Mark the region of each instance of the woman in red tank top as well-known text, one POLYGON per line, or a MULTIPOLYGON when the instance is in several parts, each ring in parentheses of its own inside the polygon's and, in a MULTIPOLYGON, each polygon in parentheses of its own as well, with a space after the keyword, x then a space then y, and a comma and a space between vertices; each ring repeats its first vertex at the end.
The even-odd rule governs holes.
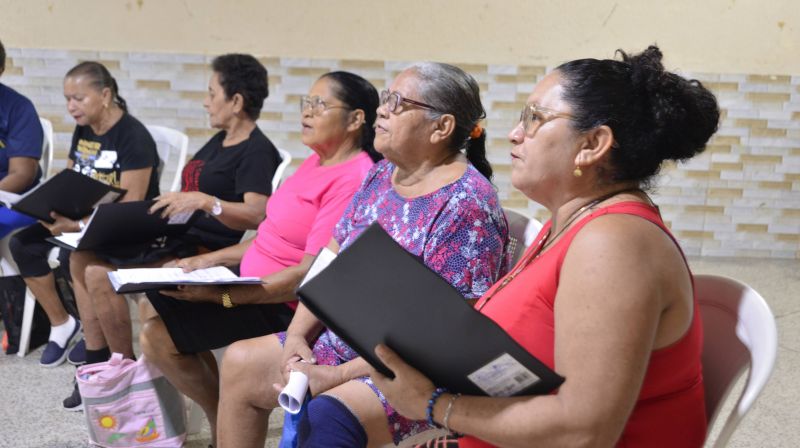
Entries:
POLYGON ((384 346, 375 351, 397 376, 392 381, 373 370, 372 377, 393 407, 408 418, 431 420, 449 431, 465 434, 458 442, 461 447, 512 446, 633 446, 702 447, 706 429, 701 363, 702 333, 691 274, 682 252, 643 189, 665 160, 685 160, 702 151, 717 127, 719 112, 715 97, 699 83, 663 70, 660 50, 653 45, 639 55, 621 53, 622 60, 579 59, 561 65, 540 82, 529 97, 518 124, 511 130, 512 184, 530 198, 547 207, 552 217, 518 264, 477 302, 476 308, 502 326, 520 344, 567 379, 553 395, 505 398, 463 396, 443 392, 384 346))

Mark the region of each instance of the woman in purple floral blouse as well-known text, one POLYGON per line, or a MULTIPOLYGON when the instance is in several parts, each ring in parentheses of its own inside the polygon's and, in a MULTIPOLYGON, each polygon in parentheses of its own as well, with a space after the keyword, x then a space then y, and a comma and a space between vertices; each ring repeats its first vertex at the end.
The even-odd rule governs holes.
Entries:
MULTIPOLYGON (((506 254, 507 224, 494 188, 489 179, 493 171, 485 157, 485 133, 478 123, 485 117, 476 80, 457 67, 438 63, 419 63, 401 72, 388 90, 382 92, 376 125, 375 147, 386 158, 373 167, 337 225, 329 248, 344 251, 371 223, 378 222, 402 247, 422 260, 469 299, 477 299, 506 271, 508 258, 506 254)), ((308 309, 300 305, 286 333, 237 342, 229 347, 223 363, 217 439, 221 447, 263 447, 268 418, 290 369, 306 372, 313 398, 299 429, 301 446, 345 446, 335 438, 347 435, 346 446, 366 446, 367 434, 371 445, 400 442, 430 429, 425 421, 409 421, 394 411, 367 375, 369 365, 333 333, 325 328, 308 309)))

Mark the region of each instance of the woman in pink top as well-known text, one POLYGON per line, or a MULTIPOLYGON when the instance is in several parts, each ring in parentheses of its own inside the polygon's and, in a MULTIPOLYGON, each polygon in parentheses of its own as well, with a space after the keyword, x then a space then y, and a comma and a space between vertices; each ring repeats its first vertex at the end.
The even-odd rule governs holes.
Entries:
POLYGON ((148 293, 148 299, 159 314, 147 320, 140 334, 142 350, 150 361, 158 365, 172 383, 204 409, 214 431, 219 390, 216 363, 210 351, 241 339, 257 337, 285 330, 292 317, 296 302, 294 291, 319 250, 331 240, 333 228, 375 160, 381 159, 372 146, 378 97, 376 89, 362 77, 346 72, 331 72, 318 79, 301 101, 302 123, 302 141, 314 151, 274 194, 267 203, 265 220, 260 224, 256 238, 227 248, 176 261, 176 265, 187 271, 214 266, 240 266, 241 276, 261 276, 265 284, 229 287, 207 286, 181 287, 177 290, 148 293))

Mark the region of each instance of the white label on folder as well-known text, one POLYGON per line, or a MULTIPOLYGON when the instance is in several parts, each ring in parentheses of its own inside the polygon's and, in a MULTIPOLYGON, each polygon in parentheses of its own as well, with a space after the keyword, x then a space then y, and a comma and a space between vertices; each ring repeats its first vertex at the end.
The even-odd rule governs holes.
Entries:
POLYGON ((507 397, 523 390, 539 381, 539 377, 525 367, 508 353, 504 353, 479 369, 468 375, 468 378, 488 395, 494 397, 507 397))

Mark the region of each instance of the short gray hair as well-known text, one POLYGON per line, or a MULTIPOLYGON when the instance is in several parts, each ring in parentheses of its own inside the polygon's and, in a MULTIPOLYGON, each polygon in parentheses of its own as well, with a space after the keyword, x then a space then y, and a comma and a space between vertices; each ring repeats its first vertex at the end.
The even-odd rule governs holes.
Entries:
POLYGON ((418 93, 423 101, 436 109, 427 111, 429 117, 435 119, 445 114, 452 114, 455 118, 457 128, 453 134, 451 143, 455 149, 462 149, 468 139, 470 133, 476 124, 485 117, 485 111, 482 105, 480 97, 479 86, 473 77, 457 67, 449 64, 434 62, 419 62, 410 66, 407 70, 413 70, 421 81, 418 93))
POLYGON ((480 120, 485 119, 486 113, 481 102, 479 85, 473 77, 458 67, 444 63, 432 62, 420 62, 412 65, 406 69, 414 72, 419 80, 419 90, 420 100, 435 109, 426 111, 429 118, 435 119, 445 114, 452 114, 455 118, 456 126, 451 137, 450 144, 451 148, 456 151, 464 150, 469 161, 489 180, 492 175, 492 169, 486 157, 485 143, 486 135, 482 131, 479 137, 471 137, 471 133, 480 120))

